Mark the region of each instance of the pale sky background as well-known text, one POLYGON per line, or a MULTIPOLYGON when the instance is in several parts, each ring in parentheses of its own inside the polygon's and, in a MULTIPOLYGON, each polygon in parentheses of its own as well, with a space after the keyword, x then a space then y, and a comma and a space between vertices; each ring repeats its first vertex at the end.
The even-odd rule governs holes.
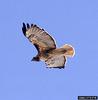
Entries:
POLYGON ((1 0, 0 3, 0 100, 77 100, 77 96, 82 95, 98 95, 98 0, 1 0), (21 28, 22 26, 22 22, 34 23, 43 28, 51 34, 55 39, 57 43, 58 47, 64 45, 65 43, 70 44, 75 48, 76 54, 73 58, 69 58, 66 65, 65 69, 47 69, 44 62, 31 62, 32 57, 35 56, 37 52, 34 46, 26 39, 22 33, 21 28))

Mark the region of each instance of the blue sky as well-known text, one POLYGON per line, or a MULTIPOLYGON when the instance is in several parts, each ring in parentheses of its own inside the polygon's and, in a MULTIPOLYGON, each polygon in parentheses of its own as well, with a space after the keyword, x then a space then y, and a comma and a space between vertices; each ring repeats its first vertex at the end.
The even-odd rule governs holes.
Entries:
POLYGON ((1 0, 0 3, 0 60, 0 100, 77 100, 77 96, 82 95, 98 95, 98 0, 26 0, 1 0), (59 47, 65 44, 71 44, 75 48, 76 54, 73 58, 69 58, 66 65, 65 69, 47 69, 44 62, 31 62, 32 57, 36 55, 37 52, 34 46, 26 39, 22 33, 21 29, 22 25, 22 22, 34 23, 45 29, 47 31, 55 38, 58 47, 59 47))

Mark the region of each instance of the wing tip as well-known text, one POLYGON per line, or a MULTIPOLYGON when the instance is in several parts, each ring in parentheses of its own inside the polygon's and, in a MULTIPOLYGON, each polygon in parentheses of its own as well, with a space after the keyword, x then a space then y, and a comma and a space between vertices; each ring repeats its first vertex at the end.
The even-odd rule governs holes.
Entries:
POLYGON ((25 24, 23 21, 22 25, 23 23, 22 31, 25 36, 26 36, 26 32, 29 28, 34 26, 32 23, 30 27, 29 23, 25 24))
POLYGON ((27 27, 29 30, 30 26, 29 23, 27 23, 27 27))
POLYGON ((26 36, 26 26, 24 22, 23 23, 22 31, 25 36, 26 36))

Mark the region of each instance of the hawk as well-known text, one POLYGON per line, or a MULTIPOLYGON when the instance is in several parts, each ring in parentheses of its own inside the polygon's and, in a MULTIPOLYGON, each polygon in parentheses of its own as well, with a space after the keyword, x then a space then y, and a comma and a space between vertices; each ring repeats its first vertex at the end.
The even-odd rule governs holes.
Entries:
POLYGON ((45 63, 47 66, 47 68, 64 68, 64 67, 66 60, 67 57, 71 57, 73 56, 75 52, 73 47, 70 45, 66 44, 63 46, 59 48, 56 48, 56 44, 53 38, 43 29, 38 27, 37 25, 33 24, 29 25, 27 22, 27 24, 23 23, 22 31, 25 37, 27 37, 30 42, 35 46, 38 52, 38 54, 34 57, 33 57, 32 61, 45 61, 45 63))

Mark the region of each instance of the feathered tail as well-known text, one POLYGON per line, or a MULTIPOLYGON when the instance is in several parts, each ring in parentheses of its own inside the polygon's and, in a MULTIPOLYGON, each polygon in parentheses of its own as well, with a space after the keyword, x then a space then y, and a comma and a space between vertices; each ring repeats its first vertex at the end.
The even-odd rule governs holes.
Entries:
POLYGON ((72 57, 75 55, 75 51, 73 47, 70 45, 66 44, 63 46, 61 47, 64 48, 66 50, 65 55, 65 56, 72 57))

